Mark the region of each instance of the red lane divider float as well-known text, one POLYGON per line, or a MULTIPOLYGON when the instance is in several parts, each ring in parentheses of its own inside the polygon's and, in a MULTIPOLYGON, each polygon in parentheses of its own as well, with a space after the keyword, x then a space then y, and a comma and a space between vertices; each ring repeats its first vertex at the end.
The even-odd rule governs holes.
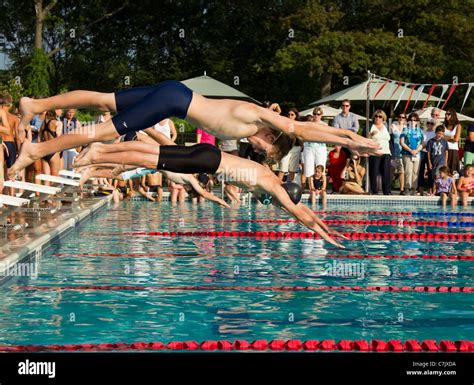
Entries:
POLYGON ((122 285, 77 285, 39 286, 25 285, 23 286, 16 286, 16 289, 28 291, 258 291, 262 292, 267 291, 368 291, 391 292, 410 292, 469 293, 474 292, 474 287, 444 286, 434 287, 436 286, 369 286, 365 287, 359 286, 221 286, 217 285, 158 286, 122 285))
MULTIPOLYGON (((111 234, 119 236, 151 236, 174 237, 198 236, 203 237, 245 237, 268 238, 301 238, 322 239, 319 235, 313 232, 297 232, 285 231, 287 232, 273 231, 269 232, 265 231, 204 231, 182 232, 137 231, 111 234)), ((380 233, 358 232, 342 232, 343 235, 352 240, 404 240, 435 241, 447 240, 456 241, 468 241, 474 238, 474 234, 468 233, 452 233, 448 234, 430 233, 380 233)), ((99 236, 104 234, 94 234, 99 236)))
POLYGON ((274 340, 270 341, 259 339, 251 342, 244 340, 236 340, 232 342, 227 340, 209 340, 201 342, 193 341, 173 341, 168 343, 156 342, 142 342, 126 343, 122 342, 112 343, 98 343, 35 345, 0 345, 0 352, 33 352, 56 351, 175 351, 179 350, 183 351, 324 351, 334 351, 409 352, 474 352, 474 342, 467 340, 452 341, 448 340, 426 340, 422 341, 414 340, 407 340, 403 342, 399 340, 391 340, 387 341, 381 340, 341 340, 337 342, 333 340, 274 340))
MULTIPOLYGON (((403 220, 323 220, 324 223, 328 225, 350 224, 357 225, 375 225, 379 226, 394 225, 402 227, 405 226, 419 226, 442 227, 453 227, 453 225, 470 225, 470 222, 459 222, 437 221, 431 221, 423 220, 425 221, 403 220)), ((298 221, 291 219, 221 219, 223 220, 215 219, 211 219, 207 220, 201 220, 198 222, 220 223, 298 223, 298 221)), ((474 227, 474 222, 471 223, 474 227)))
MULTIPOLYGON (((226 257, 226 253, 219 254, 215 253, 205 254, 197 253, 193 254, 173 253, 56 253, 52 256, 61 257, 121 257, 125 258, 132 257, 136 258, 147 257, 155 257, 160 258, 165 257, 170 257, 174 258, 179 257, 200 258, 219 257, 226 257)), ((382 255, 363 255, 351 254, 349 255, 326 255, 316 256, 314 257, 331 258, 366 259, 432 259, 455 260, 474 260, 474 256, 466 255, 382 255)), ((270 257, 309 257, 308 255, 300 254, 287 254, 283 255, 270 253, 270 257)), ((258 254, 245 254, 240 253, 231 255, 234 257, 259 257, 258 254)))

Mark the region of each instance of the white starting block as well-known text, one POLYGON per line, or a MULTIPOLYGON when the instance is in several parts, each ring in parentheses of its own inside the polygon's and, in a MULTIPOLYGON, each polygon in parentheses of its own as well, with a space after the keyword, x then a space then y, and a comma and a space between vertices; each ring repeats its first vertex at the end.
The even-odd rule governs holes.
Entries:
POLYGON ((37 192, 41 194, 52 195, 56 194, 62 190, 60 188, 47 186, 31 183, 19 181, 5 181, 4 184, 5 187, 12 187, 10 188, 20 189, 28 191, 37 192))
MULTIPOLYGON (((0 206, 7 205, 7 212, 11 210, 11 208, 16 208, 28 205, 30 201, 27 199, 9 196, 10 195, 0 195, 0 206)), ((0 228, 4 228, 6 237, 6 229, 12 229, 16 231, 24 228, 28 227, 28 223, 22 224, 15 224, 4 222, 6 223, 0 222, 0 228)))
POLYGON ((80 187, 79 181, 73 179, 67 178, 61 178, 63 177, 41 174, 36 176, 37 180, 49 182, 63 185, 62 193, 60 199, 63 201, 77 202, 79 199, 78 193, 79 191, 79 185, 80 187), (71 194, 70 196, 66 196, 66 194, 71 194))
POLYGON ((57 176, 48 175, 44 174, 41 174, 36 176, 37 181, 38 180, 45 181, 55 183, 66 185, 68 186, 79 187, 79 181, 71 180, 73 179, 64 178, 57 176))
POLYGON ((59 176, 61 177, 65 177, 75 179, 80 179, 82 174, 67 170, 60 170, 59 172, 59 176))
POLYGON ((47 211, 52 213, 57 211, 57 208, 52 209, 48 208, 39 208, 40 202, 46 199, 56 199, 51 197, 60 192, 61 190, 60 188, 47 186, 31 183, 19 181, 4 181, 4 186, 12 188, 25 190, 17 197, 29 199, 32 194, 31 200, 33 201, 33 207, 31 208, 21 209, 27 211, 38 212, 47 211), (34 193, 41 193, 38 197, 34 193))
POLYGON ((0 204, 8 206, 21 207, 29 204, 29 199, 14 197, 7 195, 0 195, 0 204))

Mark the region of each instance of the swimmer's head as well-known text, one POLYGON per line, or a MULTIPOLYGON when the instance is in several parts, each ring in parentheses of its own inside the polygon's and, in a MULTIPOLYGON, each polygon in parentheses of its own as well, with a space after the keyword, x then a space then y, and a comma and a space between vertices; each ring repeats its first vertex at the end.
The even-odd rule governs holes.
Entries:
MULTIPOLYGON (((292 201, 295 205, 299 203, 301 199, 302 195, 302 190, 301 186, 293 182, 286 182, 281 185, 285 190, 292 201)), ((268 194, 261 194, 258 198, 258 199, 262 204, 267 205, 273 203, 273 199, 272 195, 268 194)))
POLYGON ((252 146, 255 152, 260 153, 265 153, 270 158, 275 161, 280 161, 290 151, 294 144, 294 138, 280 131, 267 127, 265 127, 258 130, 256 134, 248 138, 249 142, 252 146))
POLYGON ((200 173, 197 178, 200 183, 206 186, 209 181, 209 175, 206 173, 200 173))

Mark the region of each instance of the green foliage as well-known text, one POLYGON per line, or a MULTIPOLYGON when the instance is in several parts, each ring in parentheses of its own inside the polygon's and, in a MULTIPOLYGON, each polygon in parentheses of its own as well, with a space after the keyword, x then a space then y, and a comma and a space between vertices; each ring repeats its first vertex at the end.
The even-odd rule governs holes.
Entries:
POLYGON ((27 74, 25 79, 26 87, 26 93, 35 96, 50 96, 50 90, 49 86, 50 78, 50 72, 52 69, 52 63, 49 57, 41 49, 34 49, 30 62, 25 69, 27 74))
POLYGON ((4 94, 6 93, 11 95, 13 100, 13 103, 17 103, 19 100, 24 94, 24 90, 20 82, 15 79, 11 79, 5 84, 0 84, 0 94, 4 94))
MULTIPOLYGON (((4 35, 8 43, 8 54, 12 64, 8 78, 19 76, 25 80, 26 93, 57 94, 63 89, 90 89, 108 92, 121 88, 156 83, 166 79, 181 79, 207 74, 232 86, 236 76, 240 81, 236 87, 258 100, 269 100, 300 107, 320 97, 322 92, 334 92, 346 87, 342 80, 349 75, 351 85, 364 79, 367 71, 391 78, 421 83, 450 83, 456 75, 460 82, 473 82, 474 43, 473 0, 415 0, 394 2, 385 0, 269 0, 260 2, 221 0, 144 0, 132 3, 126 0, 61 0, 44 21, 43 39, 46 55, 55 49, 48 62, 45 56, 31 51, 33 45, 35 13, 33 1, 7 0, 0 2, 0 35, 4 35), (108 13, 113 15, 91 24, 108 13), (76 37, 69 39, 72 30, 76 37)), ((448 105, 461 106, 465 88, 456 91, 448 105)), ((466 102, 465 113, 474 113, 474 97, 466 102)))

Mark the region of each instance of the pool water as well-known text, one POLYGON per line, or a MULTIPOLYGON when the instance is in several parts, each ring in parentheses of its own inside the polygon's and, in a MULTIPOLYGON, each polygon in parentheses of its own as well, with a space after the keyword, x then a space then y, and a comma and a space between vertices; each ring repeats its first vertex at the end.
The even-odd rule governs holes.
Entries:
MULTIPOLYGON (((202 205, 176 205, 131 201, 103 211, 43 252, 39 259, 38 276, 11 279, 4 284, 0 301, 0 343, 17 344, 51 344, 191 340, 280 339, 365 339, 474 340, 474 293, 381 292, 373 291, 275 291, 210 290, 190 291, 131 290, 23 290, 21 286, 136 285, 148 287, 167 286, 384 286, 471 286, 474 275, 474 260, 340 258, 347 255, 474 255, 472 242, 442 241, 443 242, 377 240, 343 241, 347 249, 338 249, 320 240, 308 239, 268 239, 216 237, 168 237, 123 235, 132 231, 306 231, 303 227, 294 223, 229 222, 233 219, 287 219, 287 215, 275 208, 247 204, 227 210, 206 203, 202 205), (352 264, 353 269, 341 274, 336 273, 338 266, 352 264)), ((471 232, 474 227, 372 226, 342 224, 332 226, 341 231, 392 232, 471 232)), ((399 219, 396 215, 341 215, 325 214, 323 219, 399 219)), ((409 209, 413 211, 426 211, 427 217, 402 217, 411 220, 451 220, 447 217, 429 215, 443 210, 439 206, 409 209)), ((328 210, 361 210, 394 211, 393 206, 338 206, 329 206, 328 210)), ((455 219, 472 222, 474 217, 461 217, 455 219)))

